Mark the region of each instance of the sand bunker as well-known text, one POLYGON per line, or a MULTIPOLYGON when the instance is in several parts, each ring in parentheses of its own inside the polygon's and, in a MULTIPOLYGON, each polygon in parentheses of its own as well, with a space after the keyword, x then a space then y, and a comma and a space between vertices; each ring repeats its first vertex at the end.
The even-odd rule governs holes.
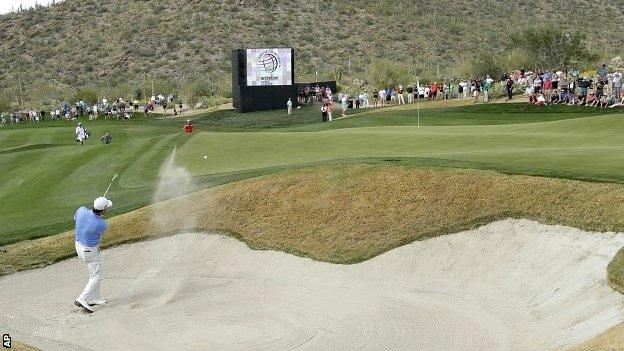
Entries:
POLYGON ((105 274, 103 292, 110 302, 91 316, 80 312, 71 304, 86 282, 85 268, 75 258, 41 269, 15 274, 0 279, 0 331, 47 350, 348 350, 544 350, 574 344, 594 336, 624 319, 624 298, 610 289, 606 282, 605 266, 624 244, 624 235, 589 233, 567 227, 542 225, 528 220, 505 220, 478 229, 407 245, 357 265, 332 265, 277 252, 251 250, 236 240, 215 235, 187 234, 105 250, 103 255, 105 274))

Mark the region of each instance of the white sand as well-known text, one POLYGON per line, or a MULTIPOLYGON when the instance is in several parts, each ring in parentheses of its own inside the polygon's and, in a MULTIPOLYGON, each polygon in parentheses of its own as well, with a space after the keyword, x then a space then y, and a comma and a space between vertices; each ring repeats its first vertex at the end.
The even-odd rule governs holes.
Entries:
POLYGON ((103 292, 111 302, 92 315, 81 314, 71 303, 86 282, 86 268, 75 258, 41 269, 15 274, 0 279, 0 330, 45 350, 450 350, 546 350, 574 344, 594 336, 624 319, 624 298, 610 289, 606 282, 606 265, 624 243, 624 234, 590 233, 567 227, 548 226, 525 220, 505 220, 478 229, 407 245, 358 265, 331 265, 277 252, 253 251, 234 239, 205 234, 187 234, 106 250, 103 255, 105 274, 103 292))

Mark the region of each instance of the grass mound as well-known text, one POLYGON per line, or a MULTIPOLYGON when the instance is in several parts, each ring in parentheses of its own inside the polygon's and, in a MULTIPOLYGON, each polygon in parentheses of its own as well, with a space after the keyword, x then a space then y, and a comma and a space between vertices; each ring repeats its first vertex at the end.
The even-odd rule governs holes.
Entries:
MULTIPOLYGON (((197 218, 195 230, 204 231, 213 230, 230 233, 256 249, 274 249, 333 263, 353 263, 363 261, 391 249, 413 241, 468 229, 497 219, 510 217, 534 219, 543 223, 567 225, 593 231, 624 231, 624 186, 615 184, 601 184, 537 177, 504 175, 490 171, 407 167, 398 165, 341 165, 309 168, 249 179, 194 193, 187 196, 147 207, 109 219, 111 228, 104 242, 106 246, 167 235, 188 227, 188 218, 197 218), (154 213, 166 212, 170 219, 155 232, 151 219, 154 213)), ((45 265, 74 255, 72 232, 10 245, 7 253, 0 255, 0 274, 45 265)), ((620 253, 609 267, 609 277, 614 288, 624 292, 624 254, 620 253)))

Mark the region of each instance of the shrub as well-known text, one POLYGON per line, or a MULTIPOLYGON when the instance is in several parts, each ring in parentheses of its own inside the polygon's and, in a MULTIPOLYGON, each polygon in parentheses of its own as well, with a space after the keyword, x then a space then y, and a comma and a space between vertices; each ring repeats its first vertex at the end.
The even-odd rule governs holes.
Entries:
POLYGON ((78 89, 74 95, 72 102, 84 101, 84 102, 89 104, 93 104, 97 103, 98 99, 97 93, 94 89, 88 88, 81 88, 83 89, 78 89))

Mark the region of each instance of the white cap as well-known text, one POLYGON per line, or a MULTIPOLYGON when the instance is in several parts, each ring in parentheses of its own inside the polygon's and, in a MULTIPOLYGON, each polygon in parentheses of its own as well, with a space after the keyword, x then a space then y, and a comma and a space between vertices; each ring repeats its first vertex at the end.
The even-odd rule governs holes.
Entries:
POLYGON ((104 210, 113 206, 112 202, 104 197, 98 197, 98 198, 94 200, 93 207, 96 210, 104 210))

